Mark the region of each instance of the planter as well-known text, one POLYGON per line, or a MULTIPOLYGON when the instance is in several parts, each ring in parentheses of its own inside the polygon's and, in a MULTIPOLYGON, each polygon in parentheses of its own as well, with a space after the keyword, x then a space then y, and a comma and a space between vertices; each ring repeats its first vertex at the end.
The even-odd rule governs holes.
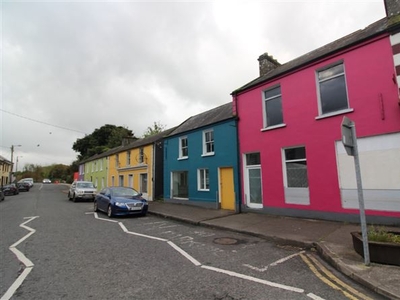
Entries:
MULTIPOLYGON (((400 266, 400 244, 396 243, 390 243, 370 241, 368 243, 370 260, 371 262, 394 265, 400 266)), ((354 250, 360 255, 364 257, 363 241, 362 236, 360 232, 351 232, 353 243, 354 250)), ((390 232, 396 234, 400 234, 399 232, 390 232)))

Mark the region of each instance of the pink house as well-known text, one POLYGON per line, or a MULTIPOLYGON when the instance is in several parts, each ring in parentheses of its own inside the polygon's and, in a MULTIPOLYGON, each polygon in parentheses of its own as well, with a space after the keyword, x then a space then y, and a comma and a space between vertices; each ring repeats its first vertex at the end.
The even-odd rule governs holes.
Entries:
POLYGON ((400 11, 399 2, 395 0, 386 0, 385 5, 387 17, 349 35, 282 65, 266 53, 259 57, 260 76, 232 93, 234 105, 238 119, 239 152, 241 167, 241 187, 242 211, 253 211, 281 215, 355 222, 359 221, 357 185, 353 157, 347 155, 341 141, 341 125, 344 115, 355 122, 361 167, 363 190, 368 223, 400 224, 400 106, 399 98, 400 66, 400 11))

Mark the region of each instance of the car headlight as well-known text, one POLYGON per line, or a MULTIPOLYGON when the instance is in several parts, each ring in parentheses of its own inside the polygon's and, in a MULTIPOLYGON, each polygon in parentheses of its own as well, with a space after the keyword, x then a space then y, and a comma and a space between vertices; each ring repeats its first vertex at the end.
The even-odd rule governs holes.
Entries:
POLYGON ((121 202, 115 202, 115 206, 124 207, 126 207, 126 204, 121 202))
POLYGON ((77 190, 77 192, 76 190, 77 194, 83 194, 85 192, 82 190, 77 190))

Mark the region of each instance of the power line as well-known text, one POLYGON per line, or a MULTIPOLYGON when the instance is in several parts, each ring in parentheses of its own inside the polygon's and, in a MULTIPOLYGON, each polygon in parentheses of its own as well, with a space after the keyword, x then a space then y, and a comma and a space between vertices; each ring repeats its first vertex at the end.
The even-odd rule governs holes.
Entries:
POLYGON ((52 124, 37 120, 23 116, 7 111, 4 110, 0 108, 1 111, 5 113, 19 117, 24 119, 39 123, 54 127, 70 131, 81 133, 87 135, 87 133, 81 131, 68 128, 57 125, 52 124))

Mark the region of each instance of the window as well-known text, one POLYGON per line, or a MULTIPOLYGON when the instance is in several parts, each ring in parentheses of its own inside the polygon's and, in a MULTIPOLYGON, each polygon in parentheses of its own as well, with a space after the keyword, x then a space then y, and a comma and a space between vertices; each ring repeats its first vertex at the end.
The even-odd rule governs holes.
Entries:
POLYGON ((172 193, 171 193, 173 198, 188 198, 188 171, 180 171, 176 172, 173 172, 172 175, 172 193))
POLYGON ((127 151, 127 166, 130 166, 131 164, 131 151, 127 151))
POLYGON ((119 154, 116 154, 115 161, 116 167, 119 167, 119 154))
POLYGON ((144 163, 144 150, 145 149, 141 148, 139 150, 139 160, 138 162, 140 163, 144 163))
POLYGON ((146 194, 148 192, 147 181, 147 174, 143 173, 145 174, 140 174, 140 191, 141 193, 146 194))
POLYGON ((320 114, 328 114, 347 109, 349 108, 348 101, 344 67, 343 63, 336 65, 320 71, 317 73, 319 86, 319 104, 320 114))
POLYGON ((187 137, 181 137, 179 140, 179 158, 187 158, 188 156, 188 141, 187 137))
POLYGON ((97 161, 93 164, 95 164, 95 169, 97 173, 98 170, 98 166, 97 161))
POLYGON ((214 154, 214 137, 213 130, 209 130, 207 131, 203 131, 203 154, 206 155, 214 154))
POLYGON ((198 190, 207 191, 209 191, 209 170, 207 169, 199 169, 198 172, 198 190))
POLYGON ((103 160, 100 160, 100 171, 104 170, 103 169, 103 160))
POLYGON ((295 187, 295 188, 299 187, 301 188, 308 187, 308 180, 307 169, 306 154, 305 147, 300 147, 296 148, 284 149, 286 172, 286 181, 287 187, 295 187))
POLYGON ((264 128, 278 125, 283 124, 282 98, 281 95, 281 87, 279 86, 274 88, 267 90, 263 92, 264 104, 264 112, 265 110, 264 119, 264 128))

